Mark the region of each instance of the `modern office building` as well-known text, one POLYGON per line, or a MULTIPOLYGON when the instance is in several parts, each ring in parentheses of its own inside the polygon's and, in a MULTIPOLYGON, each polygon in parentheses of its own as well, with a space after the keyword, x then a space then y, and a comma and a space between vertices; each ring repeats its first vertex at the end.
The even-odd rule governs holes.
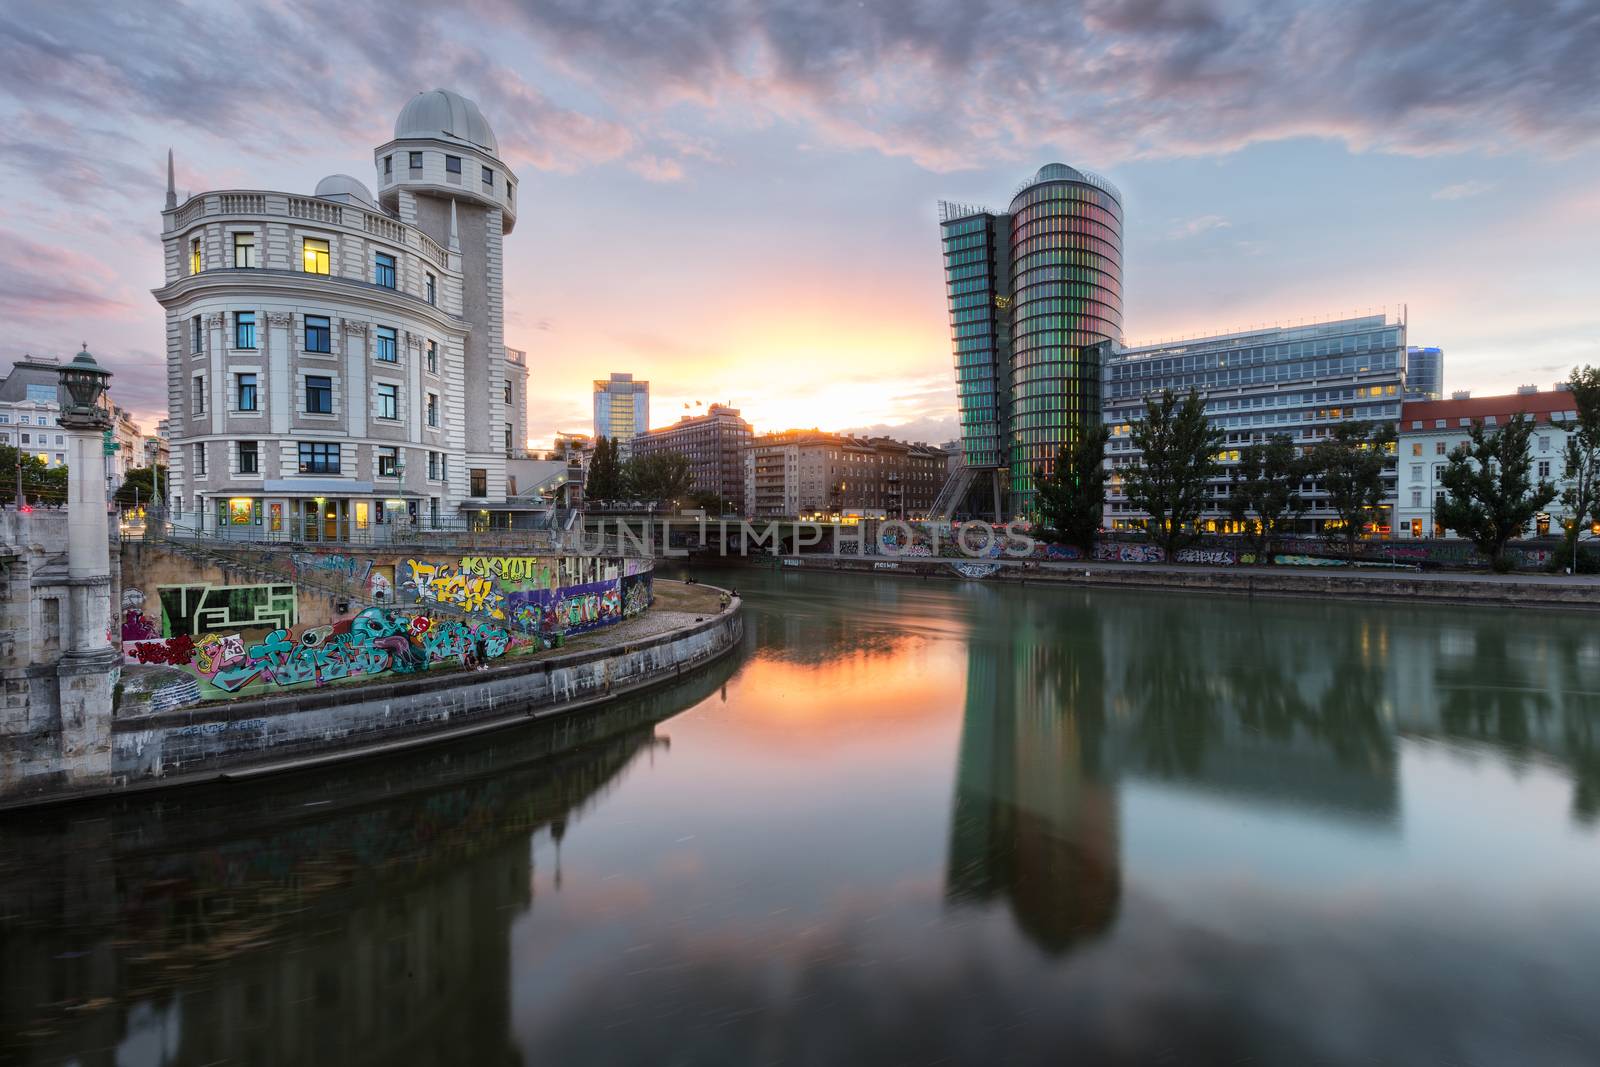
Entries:
POLYGON ((594 436, 614 438, 626 453, 633 438, 649 430, 649 381, 635 381, 631 373, 612 373, 607 380, 593 381, 594 425, 594 436))
MULTIPOLYGON (((1107 492, 1106 527, 1128 529, 1148 517, 1127 500, 1122 475, 1139 454, 1130 438, 1132 422, 1146 415, 1147 400, 1169 390, 1180 395, 1197 389, 1212 425, 1225 431, 1222 469, 1212 484, 1209 503, 1201 518, 1208 530, 1227 531, 1235 526, 1227 510, 1229 468, 1238 460, 1241 447, 1284 434, 1303 449, 1328 438, 1342 421, 1397 422, 1406 390, 1406 326, 1404 321, 1379 315, 1289 327, 1264 329, 1133 348, 1104 344, 1105 375, 1104 418, 1112 429, 1105 460, 1113 473, 1107 492)), ((1333 515, 1320 484, 1313 484, 1307 494, 1310 504, 1302 520, 1309 532, 1318 532, 1333 515)), ((1391 474, 1386 480, 1391 501, 1395 487, 1391 474)))
POLYGON ((632 438, 632 455, 636 458, 653 454, 679 453, 689 460, 693 478, 693 492, 714 494, 725 501, 733 514, 743 514, 746 487, 745 454, 753 439, 753 430, 736 409, 713 402, 702 415, 683 415, 677 423, 665 428, 647 431, 632 438))
POLYGON ((1444 355, 1440 347, 1409 346, 1407 350, 1406 371, 1407 401, 1425 401, 1438 400, 1443 397, 1443 373, 1444 355))
POLYGON ((859 516, 869 518, 921 519, 926 517, 946 478, 947 453, 921 442, 907 443, 884 437, 869 438, 807 430, 792 430, 755 437, 745 456, 744 514, 755 517, 859 516))
MULTIPOLYGON (((1488 430, 1503 426, 1519 412, 1536 422, 1529 446, 1533 465, 1530 476, 1535 482, 1546 480, 1556 485, 1558 492, 1566 488, 1564 458, 1568 421, 1577 419, 1573 394, 1561 388, 1545 392, 1528 385, 1513 395, 1404 403, 1398 424, 1399 480, 1395 536, 1402 538, 1449 537, 1456 535, 1436 522, 1435 509, 1447 495, 1441 479, 1452 451, 1468 444, 1468 433, 1473 423, 1480 420, 1488 430)), ((1567 515, 1559 496, 1527 527, 1528 535, 1561 534, 1567 515)))
MULTIPOLYGON (((1034 470, 1052 470, 1060 448, 1074 444, 1082 428, 1100 422, 1102 390, 1097 344, 1122 338, 1122 207, 1120 195, 1105 179, 1058 162, 1044 166, 1017 190, 1006 213, 942 202, 941 229, 968 487, 986 471, 999 472, 1011 495, 1005 510, 1016 515, 1032 510, 1034 470)), ((952 487, 953 508, 966 493, 952 487)))
POLYGON ((508 361, 503 334, 503 239, 515 227, 517 179, 500 156, 495 135, 474 102, 446 89, 416 95, 401 111, 392 138, 373 150, 377 196, 356 178, 336 174, 318 182, 312 195, 261 189, 213 190, 177 200, 170 162, 163 225, 165 284, 154 293, 166 312, 171 458, 171 516, 179 524, 251 534, 337 539, 389 522, 490 524, 506 501, 506 456, 519 451, 524 433, 526 368, 508 361))

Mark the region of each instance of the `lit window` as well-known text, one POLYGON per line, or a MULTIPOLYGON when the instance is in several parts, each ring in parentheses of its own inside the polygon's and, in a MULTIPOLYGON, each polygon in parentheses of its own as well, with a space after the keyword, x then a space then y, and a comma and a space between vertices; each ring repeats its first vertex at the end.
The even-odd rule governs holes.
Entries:
POLYGON ((385 253, 375 253, 374 284, 392 289, 396 287, 396 260, 393 255, 385 253))
POLYGON ((201 242, 199 238, 195 238, 191 242, 190 255, 190 274, 197 274, 201 272, 202 264, 201 242))
POLYGON ((330 275, 330 243, 327 239, 305 238, 303 242, 302 268, 304 272, 322 275, 330 275))
POLYGON ((256 241, 254 233, 234 233, 234 268, 254 268, 258 266, 256 241))
POLYGON ((304 344, 306 352, 331 353, 331 318, 324 316, 315 316, 307 315, 304 319, 304 344))
POLYGON ((380 383, 377 387, 377 417, 386 420, 394 420, 398 418, 398 387, 391 383, 380 383))
POLYGON ((387 327, 376 327, 374 357, 380 361, 390 363, 398 363, 397 333, 395 328, 387 327))

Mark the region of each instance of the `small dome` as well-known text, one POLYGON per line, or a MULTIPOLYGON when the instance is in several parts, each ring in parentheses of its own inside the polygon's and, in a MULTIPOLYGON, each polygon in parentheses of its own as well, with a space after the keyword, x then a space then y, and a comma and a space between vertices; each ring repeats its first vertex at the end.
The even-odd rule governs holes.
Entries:
POLYGON ((1040 168, 1034 179, 1034 184, 1050 181, 1064 180, 1071 181, 1084 181, 1084 176, 1074 168, 1062 163, 1051 163, 1040 168))
POLYGON ((376 206, 376 201, 363 183, 354 177, 346 174, 333 174, 318 181, 313 196, 345 202, 357 202, 369 206, 376 206))
POLYGON ((396 121, 394 135, 396 139, 419 138, 440 138, 457 140, 485 149, 492 155, 498 155, 497 141, 487 121, 473 101, 452 90, 437 89, 419 94, 406 104, 396 121))

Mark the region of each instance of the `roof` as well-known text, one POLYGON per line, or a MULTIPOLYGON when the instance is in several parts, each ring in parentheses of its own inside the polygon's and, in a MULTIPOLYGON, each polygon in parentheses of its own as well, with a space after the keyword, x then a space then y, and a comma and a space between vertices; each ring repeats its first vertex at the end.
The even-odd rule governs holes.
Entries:
POLYGON ((452 90, 437 89, 416 95, 405 105, 396 121, 394 135, 396 139, 421 138, 437 138, 460 141, 486 150, 492 155, 498 155, 498 144, 492 130, 476 104, 471 100, 452 90))
POLYGON ((56 387, 55 402, 65 407, 66 397, 60 383, 59 373, 63 366, 57 362, 35 362, 25 359, 14 362, 12 372, 0 381, 0 403, 25 403, 29 401, 27 385, 44 385, 56 387))
POLYGON ((1545 391, 1534 393, 1471 398, 1463 400, 1443 400, 1406 402, 1401 407, 1400 426, 1402 433, 1414 421, 1421 421, 1426 429, 1434 429, 1433 423, 1443 418, 1450 425, 1459 427, 1461 419, 1480 420, 1493 416, 1497 421, 1504 421, 1519 413, 1529 414, 1537 422, 1550 422, 1552 415, 1567 417, 1564 413, 1574 410, 1577 405, 1571 393, 1563 391, 1545 391))

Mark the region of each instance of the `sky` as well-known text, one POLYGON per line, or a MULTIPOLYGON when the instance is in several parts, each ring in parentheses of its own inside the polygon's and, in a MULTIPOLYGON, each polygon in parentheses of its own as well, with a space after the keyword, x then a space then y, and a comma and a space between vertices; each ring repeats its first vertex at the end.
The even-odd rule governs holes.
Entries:
POLYGON ((958 435, 936 210, 940 198, 1002 207, 1039 165, 1058 160, 1108 176, 1125 199, 1125 341, 1136 343, 1370 310, 1407 313, 1410 342, 1445 348, 1445 389, 1490 393, 1561 380, 1575 363, 1600 363, 1600 9, 1595 0, 1287 0, 1269 5, 1191 0, 875 0, 869 4, 828 0, 508 0, 206 3, 7 0, 0 24, 0 366, 29 353, 70 357, 84 341, 113 372, 112 394, 151 429, 166 407, 159 233, 167 148, 175 150, 179 193, 242 187, 309 192, 322 176, 343 171, 374 185, 372 155, 413 93, 451 87, 479 102, 521 184, 518 225, 506 243, 506 342, 530 353, 529 438, 591 429, 591 380, 624 371, 652 381, 652 425, 666 425, 701 403, 732 403, 761 431, 813 425, 939 442, 958 435))

